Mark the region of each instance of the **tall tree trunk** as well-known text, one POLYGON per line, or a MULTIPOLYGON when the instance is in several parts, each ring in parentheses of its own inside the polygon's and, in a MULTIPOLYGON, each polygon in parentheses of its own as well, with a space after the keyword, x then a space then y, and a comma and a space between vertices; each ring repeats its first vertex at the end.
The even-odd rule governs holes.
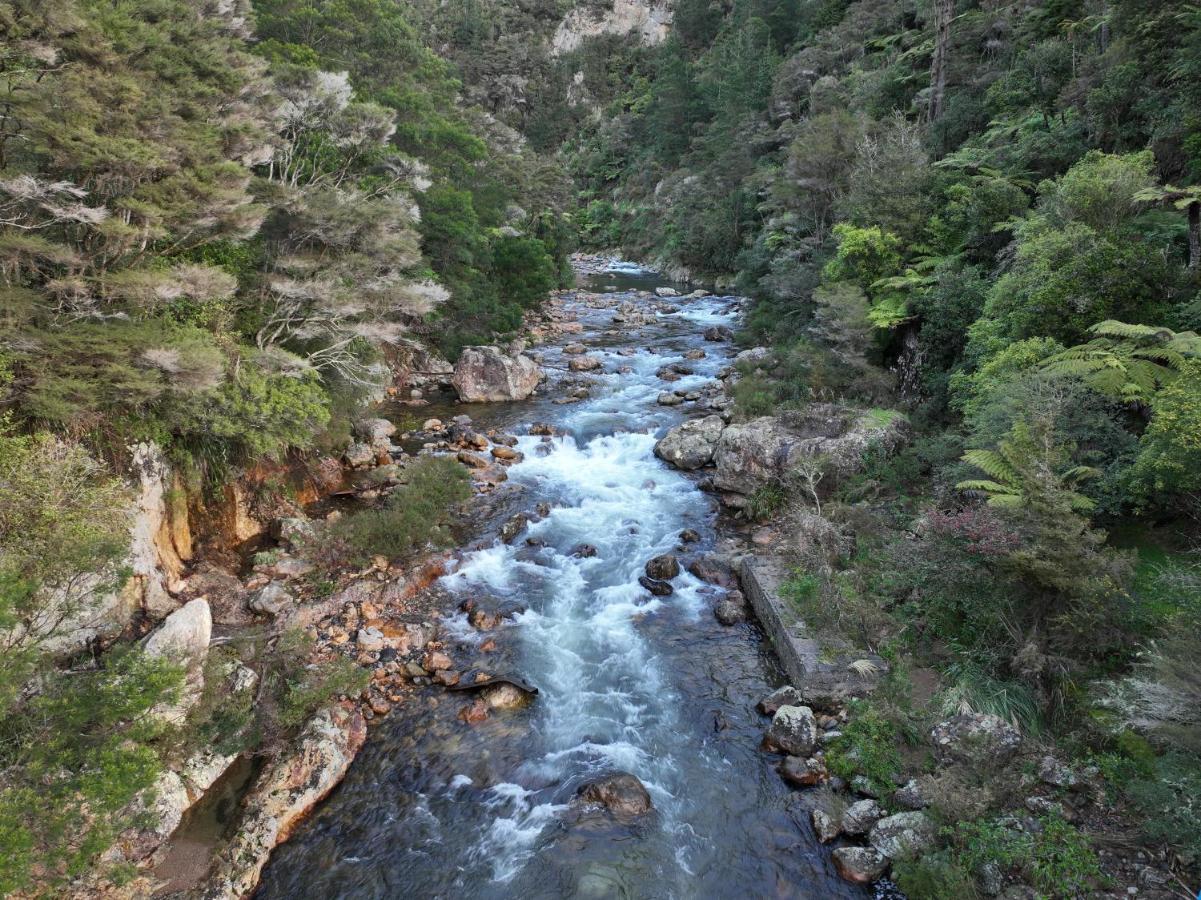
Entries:
POLYGON ((1194 278, 1201 276, 1201 201, 1194 201, 1188 205, 1189 257, 1189 270, 1194 278))
POLYGON ((931 69, 931 95, 928 109, 929 121, 933 122, 941 115, 945 97, 947 60, 952 20, 954 16, 954 0, 935 0, 935 46, 931 69))

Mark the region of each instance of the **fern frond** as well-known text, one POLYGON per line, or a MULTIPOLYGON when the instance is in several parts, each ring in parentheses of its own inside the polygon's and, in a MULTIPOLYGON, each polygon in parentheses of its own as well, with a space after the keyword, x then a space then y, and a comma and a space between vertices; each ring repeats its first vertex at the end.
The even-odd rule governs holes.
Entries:
POLYGON ((962 459, 980 469, 993 479, 1003 483, 1015 484, 1020 480, 1017 469, 1000 452, 986 449, 969 450, 963 454, 962 459))

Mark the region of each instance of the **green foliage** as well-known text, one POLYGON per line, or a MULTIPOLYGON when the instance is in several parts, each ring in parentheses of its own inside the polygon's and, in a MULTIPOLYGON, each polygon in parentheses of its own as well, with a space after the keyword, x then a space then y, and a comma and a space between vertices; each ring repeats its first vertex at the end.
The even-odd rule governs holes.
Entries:
POLYGON ((829 771, 848 780, 858 775, 865 777, 872 788, 882 795, 895 790, 897 777, 902 770, 902 762, 898 745, 901 737, 896 724, 869 703, 854 700, 849 707, 850 717, 839 738, 830 745, 826 759, 829 771))
POLYGON ((960 824, 950 832, 956 860, 969 871, 975 871, 985 864, 993 863, 1005 870, 1017 870, 1037 888, 1048 896, 1065 899, 1085 895, 1095 890, 1101 877, 1098 861, 1085 836, 1071 825, 1057 817, 1041 817, 1038 830, 1016 831, 998 822, 980 821, 960 824))
POLYGON ((162 767, 152 742, 164 731, 163 721, 149 714, 154 707, 178 696, 183 673, 172 663, 130 650, 110 652, 99 667, 69 673, 44 668, 40 690, 31 697, 6 701, 0 723, 0 770, 5 771, 0 797, 0 892, 30 890, 49 896, 57 886, 84 871, 111 844, 119 832, 138 821, 129 804, 153 784, 162 767))
POLYGON ((952 854, 947 851, 941 851, 910 860, 899 860, 893 863, 892 879, 906 896, 926 900, 978 900, 982 895, 971 872, 955 860, 952 854))
POLYGON ((330 538, 350 554, 352 560, 366 562, 375 555, 397 558, 430 542, 445 543, 449 537, 445 529, 451 505, 470 497, 469 479, 464 467, 450 457, 422 457, 407 467, 404 474, 405 482, 391 493, 382 508, 364 511, 341 520, 331 530, 330 538))
POLYGON ((1131 476, 1136 490, 1141 497, 1169 505, 1176 504, 1189 508, 1196 508, 1201 490, 1201 397, 1201 362, 1191 361, 1182 368, 1180 375, 1154 397, 1151 404, 1152 420, 1141 440, 1138 456, 1131 476))
POLYGON ((1066 350, 1045 361, 1043 365, 1047 370, 1079 377, 1100 393, 1125 401, 1147 401, 1159 388, 1173 379, 1190 359, 1201 357, 1201 338, 1192 332, 1177 333, 1166 329, 1107 320, 1091 327, 1089 332, 1098 336, 1089 343, 1066 350))

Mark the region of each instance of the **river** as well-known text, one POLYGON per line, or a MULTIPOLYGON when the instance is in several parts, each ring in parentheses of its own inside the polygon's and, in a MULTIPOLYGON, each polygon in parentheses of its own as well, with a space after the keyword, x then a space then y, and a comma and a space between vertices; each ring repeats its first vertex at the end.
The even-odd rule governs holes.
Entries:
MULTIPOLYGON (((670 597, 654 598, 637 583, 645 562, 659 553, 678 552, 683 560, 719 545, 716 504, 693 477, 666 467, 651 452, 657 436, 689 414, 689 406, 664 408, 655 402, 660 390, 700 388, 729 362, 730 346, 702 340, 705 326, 736 323, 734 298, 679 299, 679 309, 638 328, 613 328, 613 309, 579 307, 585 332, 541 349, 552 372, 566 365, 561 346, 580 339, 605 363, 588 398, 572 405, 553 403, 563 393, 551 385, 532 401, 489 408, 486 415, 519 435, 524 460, 509 469, 510 482, 521 486, 521 509, 547 502, 551 510, 509 545, 484 536, 441 584, 458 598, 488 596, 525 609, 497 632, 476 633, 459 613, 445 622, 457 658, 475 655, 483 638, 494 637, 507 666, 541 689, 536 701, 524 710, 496 711, 484 722, 467 726, 455 716, 468 699, 433 688, 375 728, 344 782, 273 857, 257 895, 261 898, 609 898, 860 897, 866 894, 841 881, 813 835, 804 808, 758 746, 767 722, 753 707, 784 679, 755 624, 722 627, 711 612, 720 591, 684 572, 670 597), (614 770, 635 773, 651 793, 656 811, 633 825, 582 813, 572 799, 581 784, 614 770), (655 373, 669 363, 686 363, 694 372, 667 386, 655 373), (565 433, 548 441, 525 433, 532 421, 552 422, 565 433), (683 529, 696 529, 701 540, 680 550, 683 529), (581 542, 595 546, 595 557, 571 553, 581 542), (704 348, 706 358, 685 361, 684 352, 704 348)), ((635 270, 592 278, 592 290, 616 285, 620 300, 663 283, 635 270)))

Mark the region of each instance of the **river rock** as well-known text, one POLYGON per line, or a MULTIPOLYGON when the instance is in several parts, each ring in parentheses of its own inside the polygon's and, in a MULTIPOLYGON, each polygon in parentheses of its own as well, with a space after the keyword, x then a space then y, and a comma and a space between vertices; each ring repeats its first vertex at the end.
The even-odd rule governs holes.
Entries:
POLYGON ((909 811, 894 814, 879 820, 870 830, 869 839, 872 846, 882 855, 893 860, 911 858, 934 846, 937 831, 930 819, 923 812, 909 811))
POLYGON ((821 843, 827 843, 840 835, 841 831, 841 822, 822 808, 812 810, 811 819, 815 833, 821 843))
POLYGON ((644 575, 639 577, 639 584, 655 596, 669 596, 675 591, 671 584, 665 581, 654 579, 644 575))
POLYGON ((508 682, 503 682, 486 687, 481 690, 480 695, 490 708, 505 709, 516 709, 528 705, 532 698, 532 694, 508 682))
POLYGON ((589 558, 598 556, 598 549, 592 544, 582 543, 577 545, 571 550, 570 555, 577 558, 589 558))
POLYGON ((703 331, 703 338, 707 341, 715 342, 732 340, 733 332, 729 327, 722 325, 713 325, 703 331))
POLYGON ((534 392, 541 378, 541 370, 531 359, 522 355, 507 355, 500 348, 493 346, 465 347, 455 366, 451 382, 460 399, 466 402, 494 402, 526 399, 534 392))
POLYGON ((685 359, 692 360, 698 360, 706 358, 707 355, 705 350, 698 348, 697 348, 686 351, 683 355, 685 359))
POLYGON ((726 426, 720 416, 712 415, 700 419, 692 420, 669 430, 656 444, 654 448, 655 454, 667 462, 681 469, 691 470, 699 468, 713 461, 715 451, 726 426))
POLYGON ((717 603, 714 609, 715 618, 723 625, 728 626, 736 625, 746 620, 747 616, 745 605, 741 605, 728 599, 723 599, 717 603))
POLYGON ((729 567, 710 556, 703 556, 689 561, 687 568, 688 572, 704 582, 725 588, 729 588, 735 584, 735 578, 729 567))
POLYGON ((360 440, 375 448, 381 447, 386 448, 391 444, 390 438, 397 432, 396 426, 390 421, 384 418, 368 418, 357 421, 354 425, 353 434, 360 440))
POLYGON ((578 355, 586 352, 586 348, 584 344, 579 342, 572 342, 563 347, 563 353, 570 355, 578 355))
POLYGON ((484 469, 489 465, 488 461, 479 455, 467 450, 461 450, 455 455, 459 462, 473 469, 484 469))
POLYGON ((888 870, 888 860, 872 847, 843 847, 833 850, 832 859, 839 875, 846 880, 858 884, 867 884, 878 880, 888 870))
POLYGON ((739 352, 735 357, 734 361, 735 365, 743 365, 749 368, 755 367, 767 362, 771 357, 771 351, 765 347, 760 346, 739 352))
POLYGON ((449 656, 442 651, 430 648, 426 652, 422 661, 422 667, 427 672, 434 672, 452 668, 453 664, 449 656))
POLYGON ((657 287, 654 292, 657 297, 663 298, 676 297, 680 296, 678 291, 669 287, 664 286, 662 287, 657 287))
POLYGON ((675 406, 684 402, 684 398, 673 392, 664 391, 658 394, 656 402, 660 405, 665 406, 675 406))
POLYGON ((786 685, 774 691, 757 703, 757 709, 763 714, 773 716, 782 706, 793 706, 800 707, 805 705, 801 692, 791 685, 786 685))
POLYGON ((569 360, 568 365, 569 370, 576 372, 582 372, 593 371, 601 368, 603 364, 599 358, 589 355, 580 355, 569 360))
POLYGON ((906 810, 915 811, 923 809, 929 804, 923 794, 920 783, 917 779, 911 779, 893 793, 893 800, 896 805, 906 810))
POLYGON ((720 490, 747 494, 764 485, 790 479, 810 460, 820 457, 827 484, 861 469, 868 451, 890 453, 902 446, 908 434, 908 422, 899 414, 875 414, 834 404, 817 403, 777 416, 763 416, 743 424, 729 425, 723 432, 712 456, 717 467, 713 485, 720 490))
POLYGON ((491 448, 490 453, 494 458, 503 461, 516 461, 521 458, 521 454, 510 447, 499 445, 491 448))
POLYGON ((825 765, 821 760, 814 757, 804 758, 796 756, 787 756, 779 766, 780 776, 787 782, 798 787, 811 787, 826 781, 828 774, 825 765))
POLYGON ((499 536, 503 542, 507 544, 512 542, 525 528, 529 521, 529 514, 521 512, 512 516, 503 523, 499 529, 499 536))
POLYGON ((816 744, 817 736, 817 727, 815 718, 811 709, 805 706, 791 706, 785 705, 777 709, 765 737, 765 743, 771 749, 794 756, 806 757, 811 754, 816 744))
POLYGON ((247 604, 249 609, 256 614, 268 616, 274 618, 279 616, 291 608, 295 602, 295 598, 289 593, 278 582, 271 582, 252 595, 247 604))
POLYGON ((647 576, 653 579, 668 581, 680 575, 680 568, 677 558, 671 554, 663 554, 653 558, 646 563, 644 568, 647 576))
POLYGON ((884 817, 884 811, 876 800, 870 799, 864 799, 851 804, 844 812, 841 820, 842 830, 849 835, 862 835, 868 833, 873 826, 884 817))
POLYGON ((377 652, 384 649, 386 643, 384 634, 378 627, 366 627, 359 629, 356 638, 356 643, 359 650, 363 652, 377 652))
POLYGON ((686 529, 681 531, 678 536, 680 541, 686 543, 692 543, 699 542, 701 539, 700 533, 693 529, 686 529))
POLYGON ((971 712, 961 714, 938 724, 930 731, 936 759, 942 763, 961 763, 978 769, 995 770, 1004 766, 1017 754, 1022 742, 1020 733, 1010 724, 998 716, 971 712))
POLYGON ((628 773, 616 773, 581 786, 577 796, 584 802, 601 804, 616 816, 623 818, 633 817, 647 813, 654 807, 649 793, 639 779, 628 773))

